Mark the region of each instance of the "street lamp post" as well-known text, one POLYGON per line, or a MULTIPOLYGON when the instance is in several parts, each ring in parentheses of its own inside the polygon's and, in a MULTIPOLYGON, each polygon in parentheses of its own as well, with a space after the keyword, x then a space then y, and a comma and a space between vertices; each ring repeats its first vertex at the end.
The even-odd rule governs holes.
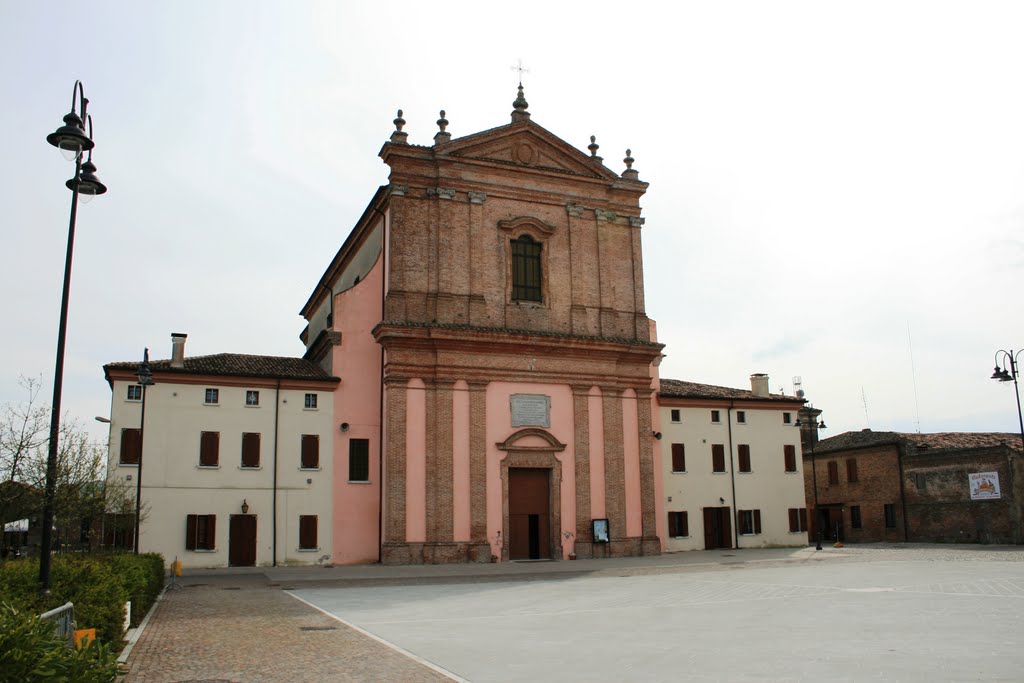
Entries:
POLYGON ((72 194, 55 367, 45 486, 39 574, 40 590, 44 594, 49 592, 52 543, 57 470, 58 443, 66 335, 74 239, 79 195, 88 198, 105 193, 107 189, 96 175, 96 168, 92 161, 92 123, 87 111, 88 102, 80 81, 75 81, 71 111, 63 117, 64 125, 46 137, 48 143, 58 148, 67 159, 75 161, 75 174, 66 183, 72 194), (89 154, 84 164, 81 157, 86 150, 89 154), (86 122, 89 127, 89 135, 84 131, 86 122), (80 107, 76 113, 76 101, 80 107))
POLYGON ((1022 446, 1024 450, 1024 418, 1022 414, 1018 380, 1019 359, 1024 349, 1018 350, 1015 355, 1012 349, 1008 351, 1004 350, 997 351, 995 355, 995 370, 991 379, 1003 382, 1012 381, 1014 384, 1022 446))
MULTIPOLYGON (((819 421, 816 425, 813 417, 808 432, 808 442, 810 446, 813 487, 814 503, 814 522, 816 537, 816 550, 822 550, 821 518, 818 497, 815 455, 815 445, 817 441, 817 436, 818 430, 822 430, 827 428, 823 420, 819 421)), ((802 421, 798 418, 794 426, 800 428, 804 427, 802 421)))
POLYGON ((142 389, 142 398, 139 443, 139 457, 136 475, 135 527, 133 550, 134 554, 139 555, 141 511, 141 491, 144 445, 144 429, 147 387, 155 384, 152 378, 152 373, 149 364, 148 347, 144 351, 144 358, 137 371, 137 376, 142 389))

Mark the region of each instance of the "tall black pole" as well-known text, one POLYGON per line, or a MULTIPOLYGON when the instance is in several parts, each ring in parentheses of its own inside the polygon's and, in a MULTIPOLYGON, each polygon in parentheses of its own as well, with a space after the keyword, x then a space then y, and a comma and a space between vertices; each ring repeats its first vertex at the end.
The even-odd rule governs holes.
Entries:
MULTIPOLYGON (((1022 414, 1018 381, 1018 369, 1019 365, 1017 361, 1011 353, 1010 358, 1010 362, 1013 381, 1014 382, 1020 432, 1022 445, 1022 453, 1024 453, 1024 418, 1022 414)), ((1018 358, 1021 352, 1017 351, 1018 358)))
POLYGON ((50 586, 50 572, 57 469, 58 445, 66 337, 74 240, 79 192, 79 181, 81 170, 83 153, 79 153, 76 159, 66 256, 54 377, 50 430, 48 447, 41 545, 39 579, 41 593, 48 593, 50 586))
POLYGON ((820 528, 821 517, 818 499, 817 481, 816 472, 815 435, 816 426, 811 431, 809 438, 811 449, 811 456, 812 472, 814 495, 814 514, 816 541, 816 550, 822 550, 821 539, 821 532, 820 528))
POLYGON ((134 554, 139 555, 140 526, 141 518, 140 514, 142 471, 143 465, 144 443, 144 427, 146 404, 147 384, 142 384, 142 404, 141 409, 139 459, 136 477, 135 524, 133 549, 134 554))

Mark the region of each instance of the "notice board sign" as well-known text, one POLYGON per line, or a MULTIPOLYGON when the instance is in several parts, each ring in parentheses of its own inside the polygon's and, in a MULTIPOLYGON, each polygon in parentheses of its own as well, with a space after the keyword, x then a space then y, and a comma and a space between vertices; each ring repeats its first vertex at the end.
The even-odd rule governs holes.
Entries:
POLYGON ((511 415, 513 427, 525 426, 550 427, 550 396, 538 394, 513 394, 510 398, 511 415))
POLYGON ((985 472, 983 473, 971 473, 968 475, 969 479, 970 495, 972 500, 993 500, 1001 498, 998 472, 985 472))

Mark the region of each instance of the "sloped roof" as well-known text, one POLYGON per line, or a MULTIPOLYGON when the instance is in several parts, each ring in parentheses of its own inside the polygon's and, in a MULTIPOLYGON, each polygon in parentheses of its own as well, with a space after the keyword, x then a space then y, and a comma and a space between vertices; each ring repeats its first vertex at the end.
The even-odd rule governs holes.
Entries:
MULTIPOLYGON (((334 381, 339 379, 328 374, 317 364, 303 358, 224 353, 211 355, 187 357, 184 360, 184 368, 172 368, 169 359, 150 361, 150 366, 153 372, 263 378, 334 381)), ((138 367, 138 361, 108 363, 103 367, 109 383, 109 370, 128 370, 134 372, 138 367)))
POLYGON ((815 447, 815 452, 820 453, 890 445, 906 444, 916 449, 940 450, 993 447, 1006 445, 1017 451, 1021 450, 1020 435, 1012 433, 974 432, 950 432, 923 434, 919 433, 905 433, 865 429, 860 431, 848 432, 819 441, 815 447))
POLYGON ((774 401, 784 403, 803 404, 805 399, 777 394, 770 394, 766 396, 759 396, 748 390, 669 379, 661 379, 659 395, 663 397, 676 398, 705 399, 736 399, 766 401, 774 401))

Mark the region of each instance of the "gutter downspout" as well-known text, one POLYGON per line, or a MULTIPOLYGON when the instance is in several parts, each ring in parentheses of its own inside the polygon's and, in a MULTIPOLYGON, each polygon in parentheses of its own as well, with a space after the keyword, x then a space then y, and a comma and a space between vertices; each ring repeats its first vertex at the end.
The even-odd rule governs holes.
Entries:
MULTIPOLYGON (((383 493, 384 465, 383 439, 384 433, 384 378, 385 350, 381 344, 380 355, 379 396, 378 467, 378 563, 382 563, 383 557, 383 529, 384 507, 383 493)), ((384 321, 387 275, 388 227, 386 215, 375 207, 375 209, 382 219, 381 258, 382 267, 381 282, 381 321, 384 321)))
POLYGON ((281 380, 278 378, 275 394, 274 431, 272 497, 272 566, 277 567, 277 515, 278 463, 279 419, 279 412, 281 380))
POLYGON ((730 458, 730 480, 732 493, 733 523, 734 547, 739 550, 738 538, 739 536, 739 520, 736 497, 735 476, 735 460, 733 451, 732 424, 732 413, 734 406, 734 400, 730 400, 729 406, 727 410, 728 439, 728 443, 730 458))

